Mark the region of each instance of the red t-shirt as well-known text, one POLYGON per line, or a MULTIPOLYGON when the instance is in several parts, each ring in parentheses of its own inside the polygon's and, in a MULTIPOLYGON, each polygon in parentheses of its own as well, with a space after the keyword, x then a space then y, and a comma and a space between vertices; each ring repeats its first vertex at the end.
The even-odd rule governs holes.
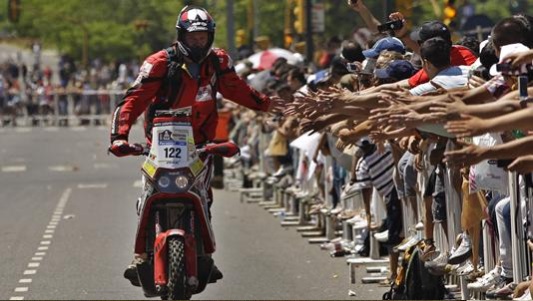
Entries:
MULTIPOLYGON (((478 58, 473 54, 471 50, 465 47, 458 45, 453 45, 450 52, 451 64, 453 66, 464 66, 464 65, 468 66, 473 64, 478 58)), ((429 82, 429 78, 423 68, 414 75, 408 80, 409 86, 412 88, 424 83, 429 82)))

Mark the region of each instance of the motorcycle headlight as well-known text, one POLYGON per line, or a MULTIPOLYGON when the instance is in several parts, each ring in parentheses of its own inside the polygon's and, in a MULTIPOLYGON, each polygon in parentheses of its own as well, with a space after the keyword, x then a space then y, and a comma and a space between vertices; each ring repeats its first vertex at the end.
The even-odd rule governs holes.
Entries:
POLYGON ((158 185, 163 188, 167 188, 170 184, 170 178, 166 176, 161 176, 163 177, 160 177, 158 181, 158 185))
POLYGON ((175 181, 176 186, 180 189, 185 189, 187 186, 189 181, 187 177, 183 176, 178 176, 175 181))

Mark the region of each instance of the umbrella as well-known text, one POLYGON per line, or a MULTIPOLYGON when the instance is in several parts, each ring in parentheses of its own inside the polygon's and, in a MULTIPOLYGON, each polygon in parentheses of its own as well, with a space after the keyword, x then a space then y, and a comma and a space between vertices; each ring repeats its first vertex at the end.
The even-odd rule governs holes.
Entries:
POLYGON ((281 57, 286 58, 289 64, 293 64, 294 65, 303 62, 303 58, 300 54, 291 52, 285 49, 279 48, 272 48, 267 50, 256 53, 250 56, 247 60, 253 64, 253 68, 258 69, 270 69, 275 60, 281 57))

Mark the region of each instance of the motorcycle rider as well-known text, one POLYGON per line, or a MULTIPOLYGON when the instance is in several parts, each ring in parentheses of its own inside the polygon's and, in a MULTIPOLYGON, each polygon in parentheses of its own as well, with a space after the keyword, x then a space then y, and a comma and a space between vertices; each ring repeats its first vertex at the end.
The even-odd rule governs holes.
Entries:
MULTIPOLYGON (((225 50, 212 47, 215 33, 215 23, 212 17, 203 7, 189 5, 181 10, 176 23, 177 39, 171 47, 151 55, 144 61, 136 80, 126 94, 122 102, 118 104, 113 114, 109 152, 118 157, 140 153, 139 145, 128 144, 128 135, 132 125, 141 114, 145 111, 145 134, 149 144, 151 140, 151 123, 156 109, 174 109, 188 107, 192 107, 192 122, 194 139, 198 145, 215 139, 217 120, 216 92, 220 92, 226 98, 253 110, 268 112, 281 112, 285 102, 279 98, 270 98, 252 89, 236 74, 231 59, 225 50)), ((136 265, 147 258, 147 254, 135 254, 134 262, 125 270, 124 277, 130 280, 133 285, 139 286, 136 269, 136 265)), ((212 280, 222 279, 222 274, 216 267, 213 272, 212 280)), ((212 196, 211 189, 209 193, 211 206, 212 196)))

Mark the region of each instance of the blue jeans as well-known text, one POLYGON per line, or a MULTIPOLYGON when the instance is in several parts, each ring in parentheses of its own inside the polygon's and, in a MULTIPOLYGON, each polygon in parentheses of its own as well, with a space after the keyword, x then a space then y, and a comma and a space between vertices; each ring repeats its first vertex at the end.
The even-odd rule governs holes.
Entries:
POLYGON ((497 222, 498 233, 499 239, 499 243, 500 259, 502 263, 502 276, 509 278, 513 278, 512 252, 511 243, 511 228, 510 205, 510 197, 506 197, 497 203, 495 207, 495 211, 497 222))

